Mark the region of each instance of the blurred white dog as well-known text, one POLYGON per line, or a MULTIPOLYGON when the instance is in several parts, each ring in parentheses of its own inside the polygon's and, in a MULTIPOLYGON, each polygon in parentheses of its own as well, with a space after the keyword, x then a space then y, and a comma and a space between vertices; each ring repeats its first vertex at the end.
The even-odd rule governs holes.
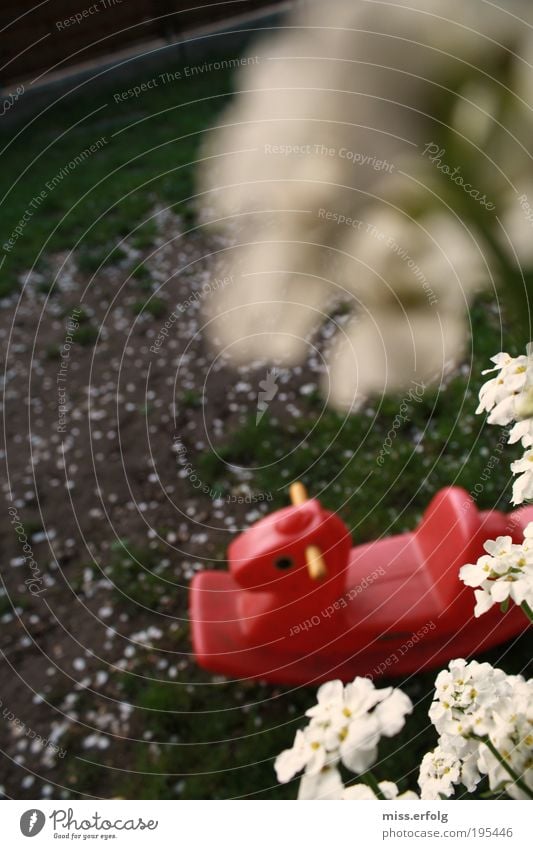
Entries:
POLYGON ((221 257, 235 279, 214 301, 213 337, 240 364, 264 357, 288 365, 305 357, 311 336, 339 300, 348 301, 354 317, 338 331, 329 352, 328 394, 335 405, 349 409, 370 393, 401 389, 413 380, 434 380, 463 356, 468 338, 468 304, 480 287, 493 286, 494 256, 513 265, 533 263, 533 190, 531 153, 533 89, 533 34, 529 4, 515 0, 500 8, 487 0, 337 0, 300 3, 286 25, 253 47, 261 61, 243 67, 237 79, 237 95, 207 139, 200 179, 205 222, 227 229, 233 241, 221 257))

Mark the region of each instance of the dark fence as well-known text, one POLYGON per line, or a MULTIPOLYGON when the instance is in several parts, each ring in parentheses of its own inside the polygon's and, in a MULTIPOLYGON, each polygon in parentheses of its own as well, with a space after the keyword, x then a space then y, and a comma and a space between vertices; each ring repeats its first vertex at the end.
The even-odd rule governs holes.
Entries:
POLYGON ((185 32, 218 23, 277 4, 282 0, 229 0, 222 2, 163 0, 47 0, 39 4, 34 0, 0 0, 0 86, 5 87, 19 81, 39 78, 44 79, 47 73, 56 72, 141 43, 156 39, 163 39, 172 42, 185 32))

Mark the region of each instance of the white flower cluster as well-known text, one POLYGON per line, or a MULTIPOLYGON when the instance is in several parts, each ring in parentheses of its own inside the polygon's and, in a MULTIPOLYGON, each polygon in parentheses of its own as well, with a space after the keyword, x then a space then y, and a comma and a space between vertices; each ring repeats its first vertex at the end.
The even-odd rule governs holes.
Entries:
POLYGON ((462 784, 472 793, 483 776, 487 775, 492 792, 503 792, 515 799, 530 798, 533 787, 533 681, 525 681, 522 676, 510 676, 486 663, 469 662, 459 659, 451 662, 448 670, 441 671, 436 680, 436 694, 429 715, 440 736, 435 750, 424 757, 420 769, 419 782, 422 799, 437 799, 453 795, 455 785, 462 784))
POLYGON ((513 504, 520 504, 533 498, 533 355, 531 342, 527 347, 528 353, 514 358, 503 352, 491 358, 495 365, 490 369, 484 370, 483 375, 497 370, 497 375, 485 383, 480 390, 477 413, 489 412, 488 423, 507 426, 515 422, 509 433, 508 443, 512 444, 520 441, 526 450, 522 458, 511 464, 512 473, 519 474, 513 485, 513 504))
POLYGON ((524 606, 526 613, 533 608, 533 523, 529 523, 524 532, 524 543, 515 545, 510 536, 499 537, 495 540, 488 540, 483 544, 487 554, 482 555, 475 564, 466 564, 460 570, 459 575, 465 585, 476 588, 475 593, 476 602, 474 614, 477 618, 485 613, 495 604, 507 604, 509 600, 524 606))
MULTIPOLYGON (((423 757, 419 772, 420 798, 430 800, 453 796, 457 785, 463 785, 469 793, 473 792, 482 778, 487 777, 491 792, 517 799, 533 798, 533 681, 526 681, 521 675, 509 675, 487 663, 458 659, 450 662, 448 669, 439 673, 435 683, 435 697, 428 714, 439 735, 437 747, 423 757)), ((377 759, 377 747, 381 736, 393 736, 403 728, 406 714, 412 711, 411 701, 401 690, 390 688, 376 690, 368 679, 357 678, 345 687, 337 680, 323 685, 318 692, 318 703, 305 714, 311 718, 307 728, 297 731, 293 747, 279 754, 275 764, 278 781, 286 783, 303 770, 298 799, 390 800, 417 799, 417 794, 411 791, 400 793, 396 784, 390 781, 377 782, 368 771, 377 759), (340 764, 357 774, 367 773, 367 783, 344 785, 339 769, 340 764)))
MULTIPOLYGON (((382 736, 390 737, 399 732, 405 723, 405 716, 412 711, 412 702, 402 691, 391 687, 377 690, 369 679, 357 677, 345 687, 339 679, 320 686, 317 695, 318 703, 305 713, 311 720, 305 729, 297 731, 292 748, 284 751, 276 758, 275 767, 278 779, 282 783, 288 782, 299 772, 304 771, 298 795, 298 799, 340 799, 346 792, 349 799, 353 792, 358 792, 355 787, 345 790, 338 768, 341 763, 354 773, 361 774, 374 764, 377 758, 378 744, 382 736)), ((386 793, 393 792, 387 782, 386 793)))

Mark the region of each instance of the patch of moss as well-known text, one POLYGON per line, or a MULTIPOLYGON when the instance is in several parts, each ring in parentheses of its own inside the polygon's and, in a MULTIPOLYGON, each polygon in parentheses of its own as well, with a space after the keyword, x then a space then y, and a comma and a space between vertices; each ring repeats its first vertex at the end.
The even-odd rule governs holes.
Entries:
POLYGON ((165 301, 156 297, 152 297, 147 300, 139 300, 134 303, 133 307, 133 311, 136 315, 140 315, 146 313, 157 319, 161 318, 168 312, 168 307, 165 301))

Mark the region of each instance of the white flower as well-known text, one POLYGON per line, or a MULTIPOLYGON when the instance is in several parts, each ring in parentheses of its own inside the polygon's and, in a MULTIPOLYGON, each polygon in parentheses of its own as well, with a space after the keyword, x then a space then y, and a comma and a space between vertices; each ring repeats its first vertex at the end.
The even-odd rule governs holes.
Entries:
POLYGON ((339 749, 339 756, 346 767, 356 773, 362 773, 375 762, 377 755, 377 747, 381 736, 393 736, 403 727, 406 714, 412 712, 412 703, 405 694, 390 687, 378 690, 369 679, 359 677, 345 686, 342 703, 338 698, 338 689, 330 691, 333 700, 331 708, 322 708, 322 716, 329 724, 328 744, 331 749, 335 743, 339 749))
MULTIPOLYGON (((439 753, 446 752, 452 759, 457 760, 458 768, 457 777, 453 779, 453 783, 463 783, 469 791, 474 790, 481 776, 477 767, 478 747, 477 741, 470 739, 473 734, 485 733, 484 720, 489 710, 498 704, 511 687, 510 678, 501 670, 493 668, 490 664, 473 661, 468 663, 462 658, 450 662, 448 669, 440 672, 435 683, 435 699, 430 708, 429 716, 439 733, 439 753)), ((449 773, 445 772, 441 778, 449 777, 449 773)), ((429 769, 429 758, 425 765, 429 769)))
POLYGON ((344 686, 342 681, 337 679, 326 683, 320 686, 317 692, 317 704, 307 710, 305 715, 311 718, 315 718, 321 721, 325 721, 329 719, 334 711, 343 710, 344 706, 344 686))
POLYGON ((375 763, 377 756, 377 748, 380 738, 380 727, 375 715, 361 715, 356 721, 349 722, 339 733, 340 743, 339 749, 341 760, 346 767, 356 774, 362 773, 375 763))
POLYGON ((467 564, 462 567, 459 574, 461 579, 467 586, 474 587, 480 586, 480 585, 488 576, 492 574, 492 558, 486 555, 482 555, 475 564, 467 564))
POLYGON ((286 783, 304 768, 308 774, 317 774, 326 765, 327 755, 324 740, 324 729, 318 725, 309 726, 304 730, 297 730, 292 749, 285 750, 277 757, 274 765, 279 783, 286 783))
MULTIPOLYGON (((523 391, 515 398, 515 404, 516 418, 527 420, 533 417, 533 385, 526 385, 523 391)), ((528 366, 529 371, 530 366, 528 366)))
MULTIPOLYGON (((472 793, 483 774, 487 775, 491 789, 505 792, 514 798, 526 798, 527 794, 500 761, 501 757, 527 787, 533 788, 533 682, 525 681, 522 676, 510 676, 486 663, 470 662, 460 659, 450 662, 449 669, 441 672, 437 677, 435 699, 430 709, 429 715, 440 735, 437 748, 423 758, 419 780, 422 798, 429 799, 452 795, 454 785, 462 784, 472 793), (496 757, 487 744, 487 737, 500 756, 496 757)), ((494 551, 500 547, 495 542, 494 551)))
POLYGON ((529 552, 533 551, 533 521, 526 526, 524 530, 524 536, 523 549, 525 552, 529 552))
POLYGON ((513 504, 517 505, 529 500, 533 499, 533 449, 528 449, 520 460, 516 461, 511 464, 511 470, 514 474, 522 472, 513 485, 513 504))
POLYGON ((378 798, 370 787, 365 784, 356 784, 345 788, 341 798, 344 800, 377 800, 378 798))
POLYGON ((463 784, 469 793, 474 791, 481 777, 478 767, 479 742, 465 739, 460 732, 453 732, 449 734, 444 734, 439 737, 439 745, 432 753, 428 753, 424 758, 421 765, 419 779, 419 784, 421 788, 421 798, 439 798, 438 793, 448 796, 453 795, 452 785, 463 784))
POLYGON ((508 443, 513 444, 520 441, 524 447, 529 447, 533 446, 533 418, 528 418, 515 423, 509 432, 508 443))
POLYGON ((511 680, 511 690, 505 699, 501 700, 497 708, 492 713, 485 732, 501 757, 497 758, 485 743, 480 744, 478 765, 480 770, 488 775, 491 790, 503 790, 511 797, 517 799, 530 798, 524 789, 524 785, 533 791, 533 681, 526 681, 520 676, 514 676, 511 680), (499 759, 501 758, 518 778, 519 782, 515 781, 499 759))
POLYGON ((340 774, 336 768, 332 767, 326 767, 316 774, 304 774, 301 779, 298 794, 298 800, 337 800, 343 798, 344 786, 340 774))
POLYGON ((405 723, 405 715, 410 714, 413 709, 412 703, 408 696, 400 689, 393 689, 391 693, 378 704, 374 713, 378 720, 380 727, 381 735, 391 737, 397 734, 403 727, 405 723))
MULTIPOLYGON (((472 733, 478 733, 481 719, 488 708, 498 702, 502 695, 504 687, 508 686, 508 678, 503 671, 495 669, 488 663, 479 664, 476 660, 469 663, 462 659, 450 661, 449 669, 440 672, 435 683, 435 698, 429 710, 429 716, 440 735, 439 743, 443 749, 466 761, 476 747, 469 738, 472 733)), ((473 764, 468 762, 468 777, 465 782, 471 784, 474 774, 472 770, 473 764)))
POLYGON ((511 554, 512 552, 513 541, 511 536, 507 535, 498 537, 495 541, 488 540, 484 543, 484 547, 488 554, 496 558, 505 557, 511 554))
POLYGON ((474 593, 475 598, 474 615, 477 619, 478 618, 491 609, 495 602, 490 593, 485 590, 480 590, 476 589, 474 593))
MULTIPOLYGON (((476 412, 489 412, 488 424, 506 425, 515 422, 508 435, 508 443, 513 444, 520 441, 527 450, 521 459, 510 464, 513 474, 519 474, 513 485, 513 504, 517 505, 533 499, 533 342, 527 344, 527 354, 514 358, 502 352, 491 358, 495 364, 493 368, 482 372, 499 371, 498 376, 484 383, 479 394, 480 402, 476 412)), ((487 593, 478 593, 477 616, 491 607, 487 593)))
POLYGON ((479 395, 479 404, 475 413, 489 412, 488 424, 509 425, 516 417, 515 402, 517 397, 522 391, 526 382, 526 374, 528 362, 528 358, 524 355, 514 358, 510 357, 507 353, 502 352, 490 358, 495 364, 493 368, 485 370, 483 375, 496 370, 500 373, 496 377, 486 382, 481 388, 479 395))
POLYGON ((437 746, 435 750, 426 754, 422 761, 418 780, 421 790, 421 798, 430 800, 453 795, 453 786, 460 782, 460 761, 451 753, 442 750, 437 746))
MULTIPOLYGON (((341 799, 348 800, 377 800, 378 798, 372 789, 367 784, 354 784, 345 788, 341 799)), ((396 784, 389 781, 383 781, 378 785, 381 792, 386 799, 393 800, 416 800, 420 797, 412 791, 407 791, 400 794, 396 784)))
POLYGON ((515 400, 516 418, 527 420, 533 418, 533 342, 529 342, 527 346, 527 367, 525 384, 523 390, 515 400))
POLYGON ((474 614, 477 618, 490 609, 495 604, 501 604, 509 599, 520 605, 525 601, 531 607, 533 603, 533 571, 532 522, 526 528, 524 544, 513 544, 510 536, 498 537, 495 541, 489 540, 484 543, 484 548, 488 553, 481 556, 475 564, 467 564, 460 569, 459 577, 468 586, 477 588, 475 592, 476 603, 474 614))
POLYGON ((364 773, 377 759, 377 747, 382 736, 393 736, 404 726, 406 714, 412 712, 412 703, 404 693, 391 687, 379 689, 367 678, 357 677, 345 687, 340 680, 329 682, 320 687, 317 694, 317 703, 305 713, 310 720, 306 729, 297 731, 293 746, 280 754, 274 763, 279 782, 285 783, 303 770, 305 780, 301 798, 311 798, 313 793, 334 794, 335 775, 333 770, 340 762, 354 773, 364 773))

